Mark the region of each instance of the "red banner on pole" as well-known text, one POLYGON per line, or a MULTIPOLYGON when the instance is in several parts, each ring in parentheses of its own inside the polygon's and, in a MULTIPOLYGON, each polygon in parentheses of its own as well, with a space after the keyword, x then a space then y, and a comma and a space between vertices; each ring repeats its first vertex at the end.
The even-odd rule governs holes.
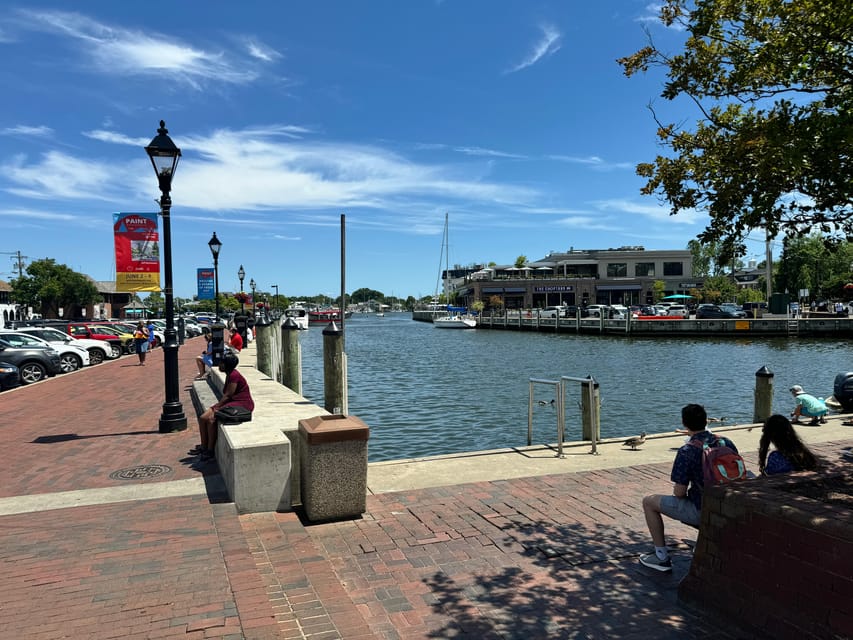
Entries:
POLYGON ((116 261, 116 290, 129 292, 161 290, 159 278, 160 267, 159 240, 157 213, 114 213, 114 237, 116 261))

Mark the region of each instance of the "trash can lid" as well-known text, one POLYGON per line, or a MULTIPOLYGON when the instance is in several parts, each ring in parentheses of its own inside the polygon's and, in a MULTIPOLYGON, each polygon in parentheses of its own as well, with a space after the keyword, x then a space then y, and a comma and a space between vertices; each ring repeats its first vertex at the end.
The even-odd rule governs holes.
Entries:
POLYGON ((369 440, 369 426, 357 417, 338 414, 322 415, 299 420, 299 431, 306 439, 309 445, 350 441, 369 440))

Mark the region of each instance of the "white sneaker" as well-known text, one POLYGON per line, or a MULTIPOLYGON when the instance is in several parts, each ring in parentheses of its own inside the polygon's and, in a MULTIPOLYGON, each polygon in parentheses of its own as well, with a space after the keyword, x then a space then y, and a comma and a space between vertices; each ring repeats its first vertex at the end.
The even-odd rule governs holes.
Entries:
POLYGON ((639 558, 640 563, 647 567, 663 572, 670 572, 672 569, 671 559, 669 557, 665 560, 660 560, 656 554, 656 553, 642 554, 639 558))

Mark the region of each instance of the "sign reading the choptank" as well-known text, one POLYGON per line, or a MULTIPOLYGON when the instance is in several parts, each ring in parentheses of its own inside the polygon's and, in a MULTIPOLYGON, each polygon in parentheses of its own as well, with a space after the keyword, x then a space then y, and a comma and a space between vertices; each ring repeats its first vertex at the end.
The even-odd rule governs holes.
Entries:
POLYGON ((116 262, 116 290, 129 292, 146 291, 160 291, 159 274, 160 270, 159 237, 157 213, 114 213, 114 238, 116 262))

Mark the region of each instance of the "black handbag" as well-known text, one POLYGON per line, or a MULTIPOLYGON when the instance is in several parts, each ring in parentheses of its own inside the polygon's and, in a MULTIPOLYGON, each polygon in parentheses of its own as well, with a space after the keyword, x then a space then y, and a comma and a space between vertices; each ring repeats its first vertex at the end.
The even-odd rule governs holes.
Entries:
POLYGON ((227 424, 233 424, 251 421, 252 417, 252 412, 241 406, 232 405, 223 407, 215 411, 215 416, 219 422, 227 424))

